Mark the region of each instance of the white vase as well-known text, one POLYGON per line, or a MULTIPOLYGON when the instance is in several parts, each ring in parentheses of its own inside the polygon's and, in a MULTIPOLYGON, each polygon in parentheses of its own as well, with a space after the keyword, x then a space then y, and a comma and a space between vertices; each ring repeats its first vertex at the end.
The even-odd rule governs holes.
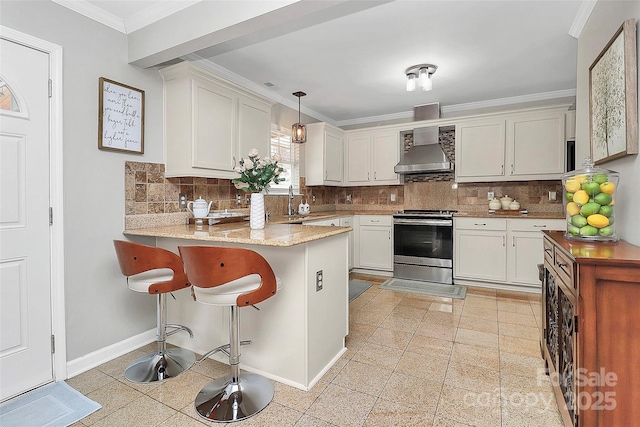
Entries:
POLYGON ((265 226, 265 214, 264 195, 261 193, 251 193, 250 212, 250 229, 263 229, 265 226))

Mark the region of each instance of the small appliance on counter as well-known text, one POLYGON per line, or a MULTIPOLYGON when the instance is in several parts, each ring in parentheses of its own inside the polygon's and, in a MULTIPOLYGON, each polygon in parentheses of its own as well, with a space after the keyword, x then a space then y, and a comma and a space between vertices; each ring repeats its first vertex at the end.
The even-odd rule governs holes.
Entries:
POLYGON ((570 240, 615 242, 619 240, 615 233, 615 225, 614 221, 615 213, 614 204, 619 203, 615 199, 619 181, 619 174, 614 171, 595 167, 591 159, 587 157, 583 163, 583 169, 569 172, 563 175, 562 182, 564 191, 563 206, 567 221, 567 228, 564 237, 570 240))

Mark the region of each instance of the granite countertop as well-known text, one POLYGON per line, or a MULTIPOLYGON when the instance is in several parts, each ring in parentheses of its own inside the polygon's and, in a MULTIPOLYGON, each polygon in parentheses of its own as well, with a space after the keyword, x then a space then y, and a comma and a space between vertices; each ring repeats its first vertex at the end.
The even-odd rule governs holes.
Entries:
POLYGON ((464 217, 487 218, 503 218, 507 219, 512 218, 549 219, 565 219, 565 217, 562 213, 544 212, 537 212, 521 213, 521 211, 501 210, 497 210, 493 212, 487 211, 471 212, 458 212, 454 214, 454 217, 464 217))
POLYGON ((353 211, 342 210, 338 211, 327 211, 315 212, 304 215, 297 214, 292 216, 282 215, 271 215, 269 218, 269 223, 274 224, 298 224, 307 221, 321 220, 356 215, 392 215, 395 211, 386 210, 374 211, 370 210, 362 211, 353 211))
POLYGON ((128 229, 123 232, 125 235, 158 237, 233 243, 287 247, 309 242, 352 231, 351 227, 323 227, 305 226, 297 224, 280 224, 268 223, 263 230, 251 230, 248 221, 213 225, 170 225, 155 227, 128 229))

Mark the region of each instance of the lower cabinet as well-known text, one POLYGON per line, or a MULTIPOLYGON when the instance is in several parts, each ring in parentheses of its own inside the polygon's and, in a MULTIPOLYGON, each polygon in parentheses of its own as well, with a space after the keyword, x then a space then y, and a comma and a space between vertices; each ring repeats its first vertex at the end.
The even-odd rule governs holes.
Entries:
MULTIPOLYGON (((353 216, 346 216, 344 217, 340 217, 328 219, 320 220, 315 220, 307 221, 303 222, 303 225, 330 226, 353 227, 353 216)), ((350 271, 353 267, 353 258, 354 236, 354 231, 349 233, 348 242, 349 247, 348 252, 349 257, 348 266, 350 271)))
POLYGON ((458 283, 474 284, 491 283, 529 290, 540 290, 540 283, 537 265, 542 263, 542 230, 563 230, 566 226, 563 219, 535 219, 477 218, 454 218, 454 277, 458 283))
POLYGON ((354 242, 354 268, 368 269, 386 271, 390 272, 393 271, 393 245, 392 216, 388 215, 356 215, 354 218, 355 231, 354 242))
POLYGON ((637 357, 640 352, 640 312, 637 308, 640 304, 640 248, 622 241, 615 244, 571 241, 564 239, 562 232, 545 230, 542 254, 544 258, 544 274, 542 300, 542 312, 543 326, 540 339, 541 350, 563 421, 566 426, 599 427, 636 425, 640 416, 637 357))

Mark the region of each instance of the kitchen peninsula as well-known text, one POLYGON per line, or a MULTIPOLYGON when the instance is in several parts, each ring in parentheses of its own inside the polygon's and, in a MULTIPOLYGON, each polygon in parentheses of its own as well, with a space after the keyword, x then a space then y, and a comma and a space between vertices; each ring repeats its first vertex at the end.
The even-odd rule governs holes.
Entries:
MULTIPOLYGON (((156 237, 156 246, 177 252, 180 245, 212 245, 250 249, 262 255, 270 264, 281 283, 275 296, 259 304, 256 309, 249 307, 240 310, 241 340, 252 340, 251 345, 242 347, 241 368, 303 390, 309 390, 345 351, 344 338, 348 332, 348 237, 349 227, 322 227, 291 224, 267 224, 263 230, 250 230, 248 222, 208 225, 174 225, 124 230, 124 234, 131 237, 139 236, 156 237)), ((193 329, 193 340, 181 333, 169 337, 169 343, 203 354, 214 347, 228 343, 228 308, 208 306, 194 302, 188 291, 174 293, 176 300, 168 299, 168 322, 182 324, 193 329)), ((226 358, 219 353, 212 357, 227 363, 226 358)))

